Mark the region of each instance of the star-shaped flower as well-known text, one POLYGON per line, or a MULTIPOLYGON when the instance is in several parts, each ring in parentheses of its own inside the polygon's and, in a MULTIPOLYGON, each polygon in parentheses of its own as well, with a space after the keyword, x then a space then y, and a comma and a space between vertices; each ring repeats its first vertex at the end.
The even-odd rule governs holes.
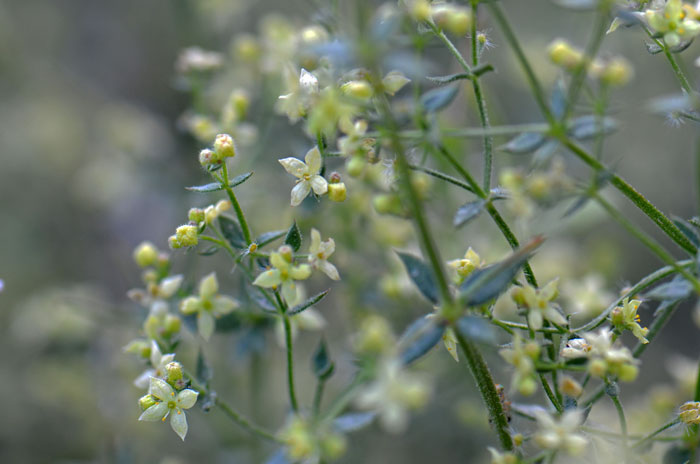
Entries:
POLYGON ((322 195, 328 192, 328 182, 319 174, 322 163, 322 158, 318 147, 314 147, 305 154, 305 162, 293 157, 284 158, 279 160, 280 163, 288 173, 298 178, 296 186, 292 189, 291 196, 291 206, 298 206, 310 192, 312 189, 318 195, 322 195))
POLYGON ((539 330, 543 325, 545 319, 557 325, 566 325, 567 321, 553 302, 558 297, 557 280, 552 280, 541 289, 537 289, 529 285, 525 285, 514 289, 511 295, 518 306, 524 307, 528 309, 527 317, 530 327, 534 330, 539 330))
POLYGON ((651 27, 663 35, 664 41, 669 47, 676 47, 683 41, 691 39, 700 33, 700 22, 696 17, 696 10, 691 6, 683 3, 682 0, 668 0, 663 8, 658 10, 649 9, 645 13, 646 19, 651 27))
POLYGON ((265 288, 274 288, 281 287, 281 292, 283 297, 288 304, 292 304, 297 300, 298 290, 295 281, 307 279, 311 274, 311 268, 308 264, 294 265, 291 247, 284 245, 278 251, 270 253, 270 262, 273 268, 263 272, 256 278, 253 284, 265 288))
POLYGON ((321 241, 321 236, 318 230, 311 228, 311 243, 309 249, 309 261, 312 267, 321 271, 333 280, 340 280, 339 274, 335 266, 326 260, 335 252, 335 241, 331 238, 325 241, 321 241))
POLYGON ((153 377, 150 379, 149 394, 156 399, 154 404, 144 411, 138 419, 140 421, 164 421, 170 414, 170 424, 172 428, 180 437, 184 441, 188 428, 187 422, 184 410, 192 407, 196 403, 198 392, 190 389, 185 389, 177 393, 166 381, 153 377))
POLYGON ((199 296, 191 296, 183 300, 180 305, 181 311, 185 314, 192 314, 197 313, 197 318, 198 330, 201 336, 206 340, 210 338, 215 328, 215 318, 228 314, 240 305, 237 301, 230 297, 222 295, 218 295, 218 282, 215 273, 211 272, 200 281, 199 288, 199 296))
POLYGON ((567 410, 558 421, 544 411, 536 411, 535 414, 539 426, 539 430, 535 435, 535 443, 542 449, 561 450, 571 455, 579 455, 583 453, 588 442, 587 438, 578 432, 579 427, 583 419, 581 411, 575 410, 567 410))
POLYGON ((642 343, 646 344, 648 341, 645 337, 649 330, 648 328, 639 326, 640 316, 636 313, 642 301, 634 299, 630 301, 629 298, 624 298, 621 306, 616 307, 613 311, 611 317, 612 322, 616 327, 620 331, 627 329, 631 331, 642 343))

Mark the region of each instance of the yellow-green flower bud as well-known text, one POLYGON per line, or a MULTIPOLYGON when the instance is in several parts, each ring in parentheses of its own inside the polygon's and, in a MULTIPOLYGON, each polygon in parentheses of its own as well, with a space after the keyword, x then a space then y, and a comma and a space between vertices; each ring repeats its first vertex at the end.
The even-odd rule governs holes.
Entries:
POLYGON ((220 161, 215 152, 209 149, 204 149, 200 151, 199 157, 199 161, 202 166, 206 168, 211 165, 220 161))
POLYGON ((232 205, 230 201, 228 200, 221 200, 216 203, 215 208, 217 214, 221 214, 221 213, 230 209, 231 209, 232 205))
POLYGON ((420 22, 427 21, 430 17, 431 9, 430 2, 426 0, 407 0, 408 6, 408 12, 411 17, 415 20, 420 22))
POLYGON ((163 326, 163 337, 169 338, 179 333, 181 328, 181 320, 177 315, 168 314, 165 318, 163 326))
POLYGON ((602 359, 594 359, 589 362, 588 370, 592 376, 601 378, 605 377, 608 367, 607 363, 602 359))
POLYGON ((179 381, 183 378, 183 368, 182 364, 176 361, 168 363, 165 367, 166 373, 166 379, 168 383, 173 384, 179 381))
POLYGON ((201 306, 201 302, 199 298, 195 296, 189 296, 180 302, 180 310, 183 314, 188 315, 198 312, 201 306))
POLYGON ((362 173, 366 167, 367 163, 363 156, 354 156, 347 161, 346 165, 346 169, 349 176, 354 177, 359 177, 362 173))
POLYGON ((249 34, 242 34, 235 38, 233 46, 233 51, 236 56, 243 61, 250 62, 256 61, 261 56, 261 49, 255 37, 249 34))
POLYGON ((538 343, 534 341, 528 341, 524 346, 524 351, 526 355, 533 359, 535 359, 539 358, 540 352, 540 347, 538 343))
POLYGON ((214 146, 214 151, 218 159, 222 160, 226 158, 233 157, 235 156, 235 148, 233 139, 230 135, 226 134, 218 134, 215 139, 214 146))
POLYGON ((338 202, 342 202, 346 200, 347 194, 347 190, 345 185, 342 181, 337 183, 332 183, 328 185, 328 196, 331 201, 338 202))
POLYGON ((250 105, 250 100, 248 95, 243 89, 238 89, 233 91, 230 97, 230 104, 234 114, 237 121, 245 119, 250 105))
POLYGON ((158 255, 158 251, 152 243, 148 242, 143 242, 134 250, 133 257, 138 266, 143 267, 151 266, 156 262, 158 255))
POLYGON ((175 236, 180 247, 189 247, 197 245, 198 241, 198 230, 196 226, 187 224, 177 227, 175 236))
POLYGON ((556 39, 549 47, 549 55, 552 62, 557 65, 562 67, 568 71, 572 71, 579 67, 583 62, 584 57, 582 52, 573 48, 569 43, 561 39, 556 39))
POLYGON ((630 364, 624 364, 619 367, 618 377, 620 381, 625 382, 630 382, 634 381, 637 377, 639 370, 637 366, 630 364))
POLYGON ((355 339, 354 344, 358 352, 365 354, 381 354, 391 349, 395 343, 394 335, 388 322, 385 318, 377 315, 370 315, 365 318, 360 325, 360 329, 355 339))
POLYGON ((372 96, 373 92, 371 85, 367 81, 361 80, 354 80, 345 83, 341 86, 341 90, 347 95, 351 97, 361 99, 363 100, 368 99, 372 96))
POLYGON ((700 424, 700 402, 685 402, 680 408, 680 412, 679 416, 681 421, 686 424, 691 425, 695 425, 700 424))
POLYGON ((142 357, 142 358, 147 359, 150 357, 151 351, 151 344, 144 340, 133 340, 123 348, 124 352, 142 357))
POLYGON ((149 394, 144 396, 139 399, 139 405, 141 409, 145 411, 147 409, 154 405, 158 402, 156 398, 149 394))
POLYGON ((532 377, 528 376, 529 377, 525 377, 518 382, 517 388, 520 394, 524 396, 529 396, 535 393, 537 386, 536 382, 532 377))
POLYGON ((402 215, 404 212, 400 199, 397 194, 381 194, 374 197, 372 202, 375 210, 380 214, 389 214, 402 215))
POLYGON ((321 444, 323 455, 330 460, 335 460, 341 457, 347 451, 347 439, 343 435, 334 433, 324 437, 321 444))
POLYGON ((582 393, 583 389, 580 383, 573 378, 569 376, 562 376, 559 381, 559 385, 561 392, 570 397, 574 398, 578 398, 582 393))
POLYGON ((463 36, 467 34, 471 26, 471 15, 469 10, 463 7, 447 4, 434 4, 431 9, 432 18, 436 25, 454 35, 459 36, 463 36))
POLYGON ((603 83, 613 86, 622 86, 628 83, 632 78, 634 74, 633 68, 631 66, 628 61, 620 57, 612 60, 603 68, 600 78, 603 83))
POLYGON ((283 245, 279 247, 278 252, 284 260, 288 262, 289 263, 291 263, 293 258, 293 251, 290 245, 283 245))
POLYGON ((197 208, 191 208, 188 213, 188 217, 189 221, 198 224, 203 221, 204 221, 205 217, 205 213, 203 209, 197 208))

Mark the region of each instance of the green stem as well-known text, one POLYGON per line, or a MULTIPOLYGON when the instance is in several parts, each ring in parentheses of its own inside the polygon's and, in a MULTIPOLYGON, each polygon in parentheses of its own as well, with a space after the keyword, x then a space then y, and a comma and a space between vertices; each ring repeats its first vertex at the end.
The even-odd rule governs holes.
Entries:
MULTIPOLYGON (((265 439, 270 441, 279 442, 278 438, 272 433, 250 422, 246 417, 239 413, 232 407, 222 400, 216 397, 215 401, 215 405, 219 408, 232 420, 241 427, 251 433, 265 439)), ((208 389, 197 382, 195 378, 189 373, 185 372, 185 377, 189 380, 191 385, 201 394, 206 395, 210 392, 208 389)))
MULTIPOLYGON (((623 179, 614 173, 608 181, 630 200, 677 244, 683 249, 693 255, 697 254, 697 247, 679 230, 677 226, 642 195, 623 179)), ((559 139, 569 150, 577 156, 585 163, 598 172, 604 172, 609 171, 602 163, 589 154, 582 148, 564 136, 559 139)))
POLYGON ((247 245, 252 243, 251 233, 243 212, 239 203, 232 189, 229 184, 229 179, 227 165, 225 160, 222 165, 222 170, 223 180, 222 185, 226 191, 237 217, 245 238, 247 245))
POLYGON ((676 418, 660 427, 648 435, 642 438, 632 445, 633 449, 634 448, 640 447, 648 441, 652 440, 659 434, 672 427, 676 425, 680 422, 680 418, 676 418))
POLYGON ((314 418, 318 417, 321 408, 321 404, 326 381, 323 379, 319 379, 317 383, 316 388, 314 393, 313 404, 312 408, 314 418))
POLYGON ((415 165, 409 165, 410 170, 419 171, 425 173, 431 176, 445 181, 452 184, 460 187, 470 192, 474 193, 473 189, 470 185, 450 176, 439 171, 424 167, 415 165))
POLYGON ((294 382, 294 370, 293 349, 293 345, 290 320, 287 311, 287 307, 285 303, 281 298, 277 292, 274 293, 280 310, 280 316, 282 317, 284 329, 287 361, 287 369, 288 391, 291 407, 293 412, 297 412, 299 408, 296 396, 294 382))
POLYGON ((681 69, 672 53, 670 51, 665 42, 654 37, 651 31, 646 25, 642 24, 644 30, 655 43, 655 44, 661 48, 682 88, 691 95, 693 89, 689 81, 681 69))
POLYGON ((507 451, 513 450, 514 446, 510 435, 508 431, 508 421, 504 413, 500 398, 496 390, 494 381, 482 355, 476 345, 464 338, 458 329, 454 331, 459 344, 463 351, 470 370, 476 381, 479 390, 489 412, 490 418, 492 423, 495 428, 503 449, 507 451))
POLYGON ((550 401, 557 411, 558 413, 562 413, 563 409, 560 403, 554 393, 551 389, 548 383, 543 374, 539 374, 540 379, 544 389, 546 395, 550 401))
POLYGON ((628 443, 628 437, 627 422, 625 416, 624 410, 618 396, 617 395, 613 396, 610 396, 613 403, 617 412, 620 424, 622 436, 623 445, 625 452, 625 456, 627 455, 628 443))
POLYGON ((596 193, 592 195, 595 199, 608 213, 615 220, 632 235, 642 242, 647 248, 655 254, 665 263, 676 268, 674 269, 689 281, 694 287, 697 292, 700 292, 700 283, 697 278, 685 269, 677 265, 675 260, 663 247, 633 224, 629 221, 608 202, 596 193))

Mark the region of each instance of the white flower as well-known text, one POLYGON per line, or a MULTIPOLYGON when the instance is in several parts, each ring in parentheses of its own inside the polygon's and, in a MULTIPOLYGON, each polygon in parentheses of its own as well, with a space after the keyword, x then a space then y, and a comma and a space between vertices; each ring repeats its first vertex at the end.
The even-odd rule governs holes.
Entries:
POLYGON ((580 358, 584 357, 588 357, 588 354, 591 349, 590 345, 586 343, 586 340, 582 338, 575 338, 568 341, 565 347, 561 351, 560 355, 565 358, 570 359, 580 358))
POLYGON ((312 267, 321 271, 333 280, 340 280, 340 276, 335 266, 326 260, 335 252, 335 241, 331 238, 322 242, 320 232, 313 227, 311 230, 311 243, 309 249, 309 261, 312 267))
POLYGON ((262 273, 256 278, 253 284, 264 288, 274 288, 281 287, 281 292, 283 297, 288 304, 292 304, 297 300, 298 294, 298 289, 295 281, 307 279, 311 275, 311 270, 310 266, 306 264, 298 265, 293 265, 292 249, 288 246, 284 245, 276 252, 270 253, 270 262, 273 268, 262 273))
POLYGON ((199 289, 199 296, 191 296, 183 300, 180 305, 181 311, 185 314, 192 314, 197 313, 197 318, 198 330, 201 336, 206 340, 210 338, 215 328, 215 318, 229 313, 239 306, 238 302, 234 299, 230 297, 217 294, 219 288, 216 274, 212 272, 200 280, 199 289))
POLYGON ((314 96, 318 95, 319 89, 318 80, 313 74, 302 68, 298 79, 294 71, 286 67, 284 71, 289 93, 278 97, 276 108, 278 112, 286 114, 292 123, 298 121, 301 117, 305 115, 309 107, 314 96))
POLYGON ((558 297, 557 279, 551 281, 541 289, 537 289, 529 285, 514 288, 511 294, 515 303, 528 309, 527 317, 530 328, 534 330, 538 330, 542 328, 544 319, 558 325, 566 325, 567 321, 560 312, 558 306, 553 301, 558 297))
POLYGON ((150 362, 152 367, 146 370, 133 381, 134 385, 139 388, 148 388, 151 377, 163 378, 166 374, 166 365, 174 360, 176 354, 162 354, 156 342, 152 340, 151 345, 150 362))
POLYGON ((158 313, 164 304, 166 300, 174 296, 177 291, 180 287, 183 280, 183 275, 175 275, 164 278, 157 284, 152 283, 147 285, 147 290, 139 289, 133 289, 128 292, 129 298, 145 307, 149 307, 151 314, 158 313))
POLYGON ((567 410, 558 421, 544 411, 535 411, 535 416, 539 425, 539 429, 535 436, 535 442, 539 447, 544 449, 561 450, 571 455, 581 455, 588 443, 588 439, 577 432, 583 418, 581 411, 575 410, 567 410))
POLYGON ((140 421, 156 421, 160 420, 164 421, 170 414, 170 424, 172 428, 180 437, 184 441, 188 428, 186 417, 183 410, 191 408, 196 403, 198 392, 190 389, 185 389, 176 394, 175 390, 164 380, 153 377, 150 380, 149 394, 157 400, 156 403, 144 411, 138 419, 140 421))
POLYGON ((377 410, 380 417, 380 421, 384 428, 393 433, 398 433, 404 430, 408 422, 407 409, 416 409, 421 407, 427 402, 429 394, 429 388, 422 380, 403 370, 400 361, 396 359, 389 359, 384 361, 379 370, 378 378, 359 395, 356 401, 360 408, 377 410))
POLYGON ((312 188, 317 195, 322 195, 328 192, 328 183, 323 177, 319 175, 322 163, 322 158, 318 147, 314 147, 305 154, 305 162, 293 157, 284 158, 279 160, 280 163, 288 173, 298 178, 297 185, 292 189, 291 196, 291 206, 298 206, 310 192, 312 188))

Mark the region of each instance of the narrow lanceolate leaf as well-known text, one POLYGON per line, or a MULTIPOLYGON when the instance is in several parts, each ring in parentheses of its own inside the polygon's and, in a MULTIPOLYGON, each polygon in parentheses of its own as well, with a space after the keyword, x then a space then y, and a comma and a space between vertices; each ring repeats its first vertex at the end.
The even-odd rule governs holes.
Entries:
MULTIPOLYGON (((206 193, 218 191, 223 190, 224 186, 218 182, 196 186, 184 187, 189 191, 200 193, 206 193)), ((229 183, 229 187, 233 188, 241 184, 245 181, 252 176, 253 172, 249 172, 239 175, 232 179, 229 183)))
POLYGON ((312 358, 312 369, 315 375, 318 379, 325 380, 331 376, 334 370, 334 363, 329 357, 325 340, 321 339, 321 340, 312 358))
POLYGON ((482 199, 480 199, 465 204, 460 207, 455 214, 453 221, 453 225, 456 227, 464 226, 463 225, 477 217, 484 209, 486 201, 482 199))
POLYGON ((250 301, 265 311, 272 313, 276 313, 277 309, 273 302, 267 299, 260 288, 252 285, 246 285, 245 287, 246 293, 250 301))
POLYGON ((436 318, 423 316, 415 321, 409 326, 401 337, 398 343, 400 347, 399 356, 404 365, 408 365, 423 356, 435 346, 442 338, 445 328, 445 324, 437 322, 436 318))
POLYGON ((265 246, 270 243, 282 237, 284 237, 288 230, 278 230, 276 231, 272 231, 264 233, 259 236, 255 239, 255 242, 259 248, 265 246))
POLYGON ((376 412, 362 412, 360 413, 350 413, 340 416, 333 421, 334 428, 341 432, 351 432, 359 430, 371 424, 377 414, 376 412))
POLYGON ((685 298, 689 296, 693 290, 693 286, 688 281, 678 275, 676 278, 666 283, 657 286, 653 289, 645 294, 644 298, 659 300, 677 301, 685 298))
POLYGON ((601 135, 606 135, 615 131, 618 126, 617 122, 612 118, 608 117, 599 118, 593 115, 588 115, 577 118, 573 120, 569 129, 569 132, 572 138, 579 140, 586 140, 601 135))
POLYGON ((218 221, 219 221, 220 229, 223 235, 234 248, 242 249, 247 248, 245 237, 239 224, 234 220, 225 216, 219 216, 218 221))
POLYGON ((700 232, 698 228, 689 222, 681 218, 677 217, 673 217, 673 222, 688 239, 698 248, 700 248, 700 232))
POLYGON ((458 93, 459 87, 455 85, 453 86, 442 87, 430 90, 421 96, 420 103, 426 112, 436 112, 441 110, 448 106, 454 99, 458 93))
POLYGON ((544 238, 536 237, 527 244, 514 252, 508 257, 501 261, 486 267, 473 271, 465 280, 460 287, 460 297, 462 302, 469 306, 477 306, 485 303, 495 298, 508 288, 522 266, 533 252, 542 242, 544 238))
POLYGON ((432 270, 419 258, 408 253, 396 252, 402 261, 411 279, 423 296, 427 298, 432 304, 438 304, 439 300, 437 287, 432 270))
POLYGON ((298 314, 302 312, 317 303, 325 297, 330 291, 329 289, 309 298, 303 302, 295 306, 288 311, 288 315, 293 315, 298 314))
POLYGON ((295 221, 287 232, 285 239, 285 244, 290 245, 295 252, 299 250, 301 246, 302 237, 299 229, 295 221))
POLYGON ((517 154, 525 154, 533 152, 543 144, 546 140, 543 134, 535 132, 525 132, 520 134, 501 147, 500 150, 510 153, 517 154))
POLYGON ((457 73, 449 75, 441 76, 426 76, 426 79, 438 84, 443 85, 454 82, 458 80, 468 80, 472 78, 472 74, 468 73, 457 73))
POLYGON ((472 341, 487 344, 495 344, 497 341, 495 332, 492 325, 483 318, 481 317, 467 315, 459 319, 456 324, 457 329, 463 337, 472 341))

